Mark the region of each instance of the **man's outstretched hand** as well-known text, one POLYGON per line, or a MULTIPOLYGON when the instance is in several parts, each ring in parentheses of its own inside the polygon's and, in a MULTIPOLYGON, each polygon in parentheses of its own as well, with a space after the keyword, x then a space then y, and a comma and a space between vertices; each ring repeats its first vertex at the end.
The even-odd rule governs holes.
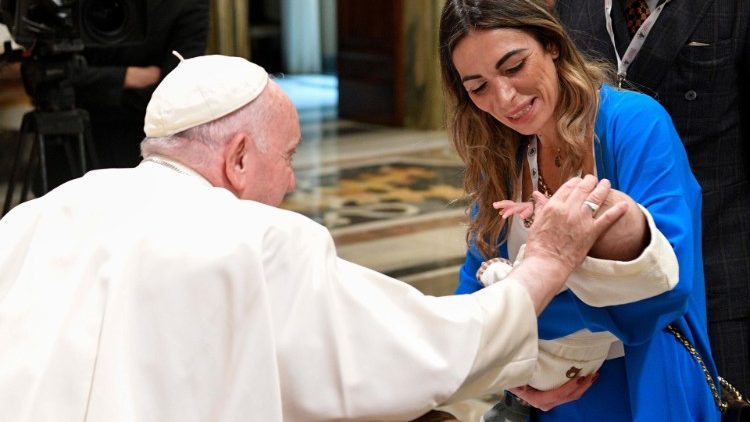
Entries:
MULTIPOLYGON (((563 284, 569 275, 583 260, 598 237, 618 220, 627 210, 626 203, 617 203, 594 219, 594 211, 588 203, 595 207, 601 205, 608 196, 610 189, 610 182, 604 178, 598 182, 594 176, 588 175, 583 178, 573 178, 564 183, 542 208, 536 211, 525 248, 524 261, 511 272, 514 277, 526 285, 538 315, 563 284)), ((534 192, 534 200, 544 201, 544 196, 538 192, 534 192)))

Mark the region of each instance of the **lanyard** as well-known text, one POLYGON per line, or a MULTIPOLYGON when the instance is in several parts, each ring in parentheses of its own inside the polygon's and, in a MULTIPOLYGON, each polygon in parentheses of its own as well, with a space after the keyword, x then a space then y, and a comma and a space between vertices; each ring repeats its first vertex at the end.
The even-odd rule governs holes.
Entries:
POLYGON ((612 0, 605 0, 605 10, 606 28, 613 46, 617 63, 617 71, 618 87, 622 89, 622 83, 626 78, 628 68, 635 58, 641 49, 649 33, 662 11, 665 5, 672 0, 666 0, 655 8, 641 25, 631 40, 626 50, 624 55, 620 57, 615 40, 611 16, 612 6, 612 0))
MULTIPOLYGON (((529 142, 527 157, 527 160, 532 183, 532 191, 539 191, 539 182, 538 155, 538 141, 537 136, 532 136, 529 142)), ((582 172, 583 171, 579 170, 576 175, 578 177, 582 177, 582 172)), ((596 168, 594 168, 594 175, 596 175, 596 168)))
POLYGON ((537 142, 537 137, 532 135, 530 142, 529 142, 527 159, 532 183, 532 191, 539 191, 538 182, 538 166, 537 151, 538 147, 537 142))

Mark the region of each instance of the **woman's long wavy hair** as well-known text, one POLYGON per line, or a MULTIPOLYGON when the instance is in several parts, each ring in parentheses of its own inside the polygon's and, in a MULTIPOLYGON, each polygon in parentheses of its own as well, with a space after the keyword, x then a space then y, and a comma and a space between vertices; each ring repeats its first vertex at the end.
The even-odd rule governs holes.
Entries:
POLYGON ((507 127, 474 105, 464 87, 452 59, 453 51, 459 41, 470 32, 507 28, 522 30, 532 36, 548 51, 556 48, 560 56, 555 60, 560 87, 558 103, 555 111, 561 151, 565 159, 561 168, 564 181, 574 175, 581 167, 584 156, 588 150, 584 135, 593 124, 598 107, 598 88, 604 82, 611 79, 611 72, 605 64, 584 59, 544 0, 447 0, 443 8, 440 22, 439 49, 443 86, 446 99, 449 135, 457 152, 465 165, 464 186, 470 197, 470 209, 476 207, 476 214, 469 227, 466 241, 474 239, 479 250, 485 258, 495 256, 498 244, 506 240, 500 238, 505 222, 491 205, 494 201, 513 199, 511 190, 520 186, 516 158, 519 148, 529 138, 507 127))

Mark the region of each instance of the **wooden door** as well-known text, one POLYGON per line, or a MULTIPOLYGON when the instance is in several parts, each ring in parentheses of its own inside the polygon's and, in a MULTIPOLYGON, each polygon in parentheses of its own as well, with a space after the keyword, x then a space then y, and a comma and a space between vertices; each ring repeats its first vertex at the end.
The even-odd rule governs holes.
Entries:
POLYGON ((339 117, 358 121, 401 126, 404 120, 403 24, 403 0, 338 0, 337 8, 338 40, 339 113, 339 117))

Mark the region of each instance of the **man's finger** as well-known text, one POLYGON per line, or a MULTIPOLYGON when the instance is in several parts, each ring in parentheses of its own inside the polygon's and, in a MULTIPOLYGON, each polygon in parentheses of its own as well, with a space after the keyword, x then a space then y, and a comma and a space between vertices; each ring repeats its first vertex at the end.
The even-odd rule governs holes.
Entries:
POLYGON ((559 201, 565 202, 571 193, 582 180, 581 178, 577 177, 573 177, 561 185, 559 189, 552 195, 551 199, 561 200, 559 201))
POLYGON ((567 206, 573 207, 574 206, 579 206, 587 199, 594 189, 598 186, 596 177, 590 175, 586 175, 571 191, 567 199, 567 206))
POLYGON ((595 187, 587 197, 584 202, 584 206, 586 206, 595 214, 598 209, 606 200, 608 196, 611 189, 611 183, 606 179, 602 179, 597 183, 595 187), (593 203, 595 209, 591 208, 587 203, 593 203))
POLYGON ((628 204, 624 202, 618 202, 604 213, 598 216, 594 221, 594 231, 597 238, 623 216, 627 212, 628 204))

